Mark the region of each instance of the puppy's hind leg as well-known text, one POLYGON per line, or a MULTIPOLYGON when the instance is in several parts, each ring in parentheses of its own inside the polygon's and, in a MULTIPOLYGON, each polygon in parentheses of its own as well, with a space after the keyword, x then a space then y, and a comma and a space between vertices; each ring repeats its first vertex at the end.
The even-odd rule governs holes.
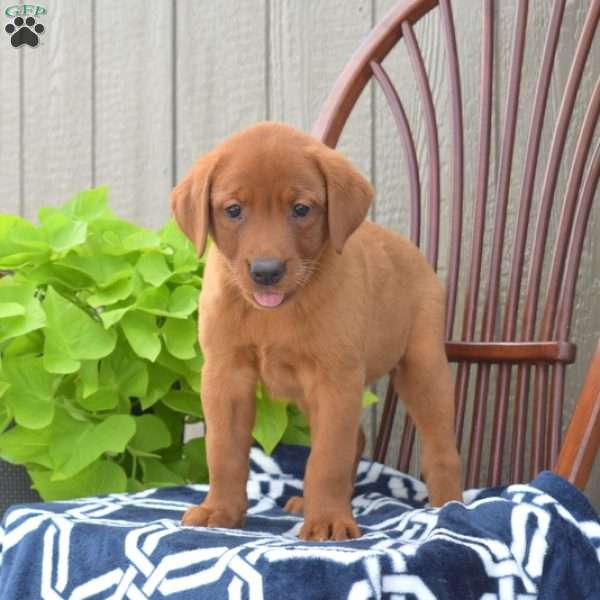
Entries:
MULTIPOLYGON (((359 430, 357 442, 357 451, 356 453, 353 471, 353 482, 355 482, 358 465, 363 454, 366 443, 366 437, 362 428, 362 426, 359 430)), ((304 511, 304 498, 301 496, 293 496, 289 498, 284 507, 285 512, 296 513, 302 514, 304 511)))
POLYGON ((462 500, 461 471, 460 457, 457 450, 454 429, 454 397, 450 371, 447 361, 443 344, 439 340, 422 337, 409 350, 396 369, 394 377, 394 386, 415 424, 422 443, 422 469, 428 488, 431 506, 440 506, 450 500, 462 500))

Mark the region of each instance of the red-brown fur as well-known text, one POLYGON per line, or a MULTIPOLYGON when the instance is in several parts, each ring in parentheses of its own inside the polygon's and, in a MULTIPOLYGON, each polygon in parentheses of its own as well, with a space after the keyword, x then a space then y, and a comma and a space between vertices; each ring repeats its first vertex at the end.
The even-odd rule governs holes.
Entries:
POLYGON ((365 443, 360 431, 361 394, 366 385, 394 369, 394 383, 415 422, 422 441, 422 465, 433 506, 461 498, 460 465, 453 430, 454 411, 452 385, 443 342, 445 291, 417 247, 397 234, 365 220, 373 193, 371 187, 344 156, 305 134, 281 123, 260 123, 233 136, 198 161, 171 194, 171 206, 177 222, 202 254, 209 232, 215 242, 209 248, 199 309, 199 334, 204 356, 201 393, 207 425, 207 454, 211 485, 206 501, 186 512, 182 521, 188 525, 240 527, 245 519, 249 448, 255 412, 255 385, 260 379, 273 395, 294 401, 309 416, 312 448, 306 471, 304 498, 289 501, 287 510, 304 510, 303 539, 346 539, 361 535, 349 506, 357 459, 365 443), (285 294, 284 302, 275 308, 259 307, 254 295, 260 287, 250 278, 248 265, 263 255, 286 261, 286 275, 273 288, 285 294), (292 215, 292 208, 297 201, 312 207, 308 215, 300 220, 292 215), (223 210, 234 202, 242 207, 243 217, 233 221, 223 210))

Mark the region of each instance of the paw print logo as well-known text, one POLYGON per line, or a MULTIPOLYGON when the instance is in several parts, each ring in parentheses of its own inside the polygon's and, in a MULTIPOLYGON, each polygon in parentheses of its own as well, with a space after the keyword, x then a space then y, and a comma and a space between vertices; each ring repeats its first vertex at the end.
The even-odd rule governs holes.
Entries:
POLYGON ((6 25, 5 30, 7 34, 11 35, 11 45, 16 48, 24 44, 34 47, 38 45, 39 41, 39 34, 42 34, 46 30, 42 24, 37 24, 34 18, 30 16, 25 20, 21 17, 16 17, 13 22, 6 25))

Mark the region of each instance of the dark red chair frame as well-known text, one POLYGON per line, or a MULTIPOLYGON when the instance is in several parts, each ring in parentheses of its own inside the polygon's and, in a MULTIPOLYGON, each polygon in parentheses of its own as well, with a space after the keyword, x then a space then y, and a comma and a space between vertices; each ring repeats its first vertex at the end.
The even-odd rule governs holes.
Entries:
MULTIPOLYGON (((487 484, 492 486, 503 481, 504 459, 510 455, 509 480, 520 481, 548 467, 582 488, 588 479, 600 442, 600 343, 596 351, 568 429, 561 444, 561 429, 566 366, 575 361, 576 347, 569 337, 577 278, 586 228, 600 173, 600 143, 591 151, 592 140, 600 109, 600 78, 595 84, 575 145, 551 260, 546 294, 542 302, 542 273, 549 233, 550 216, 555 196, 557 179, 577 94, 600 15, 600 2, 592 0, 577 44, 548 153, 537 217, 532 225, 532 199, 549 88, 566 1, 555 0, 542 54, 530 124, 506 305, 499 307, 500 271, 505 245, 507 212, 529 3, 519 0, 517 4, 497 186, 495 192, 495 219, 487 284, 483 287, 482 260, 489 170, 492 109, 494 16, 493 0, 482 1, 482 41, 479 125, 479 152, 469 270, 460 339, 454 337, 463 226, 464 142, 460 73, 452 9, 450 0, 399 0, 374 29, 352 57, 335 84, 311 133, 328 145, 335 147, 354 105, 372 78, 378 83, 388 103, 401 141, 410 181, 410 238, 419 246, 422 219, 421 188, 414 140, 404 107, 382 63, 390 51, 403 39, 412 65, 425 121, 428 153, 426 245, 423 251, 434 268, 438 268, 440 215, 440 159, 435 110, 425 66, 413 25, 435 8, 439 9, 445 40, 452 120, 452 202, 447 271, 447 352, 450 361, 457 362, 456 395, 456 428, 459 445, 465 443, 465 417, 470 369, 477 368, 465 485, 478 486, 484 453, 484 434, 492 368, 497 371, 487 484), (531 258, 528 265, 521 328, 518 321, 520 289, 525 277, 527 235, 533 231, 531 258), (512 372, 517 371, 511 444, 506 439, 512 372), (483 318, 477 335, 477 305, 481 293, 485 293, 483 318), (527 434, 530 442, 530 456, 526 466, 527 434), (531 402, 533 414, 528 428, 528 407, 531 402)), ((398 400, 389 386, 375 445, 374 459, 383 461, 386 457, 398 400)), ((409 467, 416 434, 412 422, 405 418, 397 466, 404 471, 409 467)))

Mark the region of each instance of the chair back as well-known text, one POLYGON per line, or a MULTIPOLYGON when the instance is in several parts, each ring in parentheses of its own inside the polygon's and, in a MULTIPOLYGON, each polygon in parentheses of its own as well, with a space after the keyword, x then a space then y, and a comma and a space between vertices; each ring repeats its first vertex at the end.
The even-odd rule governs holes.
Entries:
MULTIPOLYGON (((505 480, 520 481, 554 464, 560 449, 566 367, 575 360, 575 345, 569 338, 576 286, 586 230, 600 172, 600 143, 593 141, 600 110, 600 79, 596 73, 589 101, 577 97, 585 77, 590 78, 589 56, 600 15, 600 0, 591 0, 575 49, 555 120, 549 123, 547 109, 557 54, 565 44, 561 34, 566 0, 554 0, 537 70, 523 70, 530 21, 538 6, 525 0, 517 0, 505 89, 496 89, 501 78, 495 75, 495 9, 494 0, 481 0, 480 98, 462 98, 461 71, 451 1, 445 0, 399 0, 360 46, 339 77, 313 129, 314 136, 335 147, 354 106, 370 81, 374 81, 387 101, 400 144, 411 197, 400 200, 410 204, 409 236, 423 251, 433 268, 445 278, 447 289, 447 354, 456 365, 456 432, 461 449, 466 455, 466 486, 495 485, 505 480), (435 14, 439 17, 445 50, 445 74, 449 91, 449 136, 441 135, 430 80, 414 24, 435 14), (420 123, 411 122, 403 100, 383 62, 392 50, 407 53, 420 104, 420 123), (476 123, 478 146, 471 197, 465 198, 465 123, 476 123), (498 153, 494 182, 491 186, 493 103, 504 97, 503 121, 495 140, 498 153), (450 156, 451 190, 446 199, 441 194, 441 150, 450 156), (522 165, 514 165, 519 123, 527 123, 522 165), (536 79, 532 105, 519 102, 525 79, 536 79), (424 161, 418 160, 417 135, 426 138, 424 161), (562 164, 567 174, 564 192, 557 184, 562 164), (576 102, 585 109, 580 124, 573 117, 576 102), (568 133, 576 141, 566 145, 568 133)), ((392 387, 388 387, 375 448, 375 460, 386 459, 397 403, 392 387)), ((403 471, 409 468, 415 440, 414 424, 405 418, 397 465, 403 471)))

